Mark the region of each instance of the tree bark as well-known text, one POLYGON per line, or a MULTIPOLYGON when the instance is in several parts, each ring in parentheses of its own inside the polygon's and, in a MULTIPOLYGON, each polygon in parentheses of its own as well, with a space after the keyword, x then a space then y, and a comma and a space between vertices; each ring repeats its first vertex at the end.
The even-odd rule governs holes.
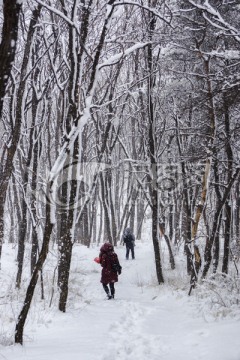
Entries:
POLYGON ((240 168, 238 168, 235 172, 235 173, 231 178, 226 188, 223 196, 221 201, 216 210, 214 215, 212 231, 211 230, 211 235, 208 242, 206 243, 204 255, 204 266, 202 274, 202 278, 205 278, 208 272, 211 263, 212 257, 212 248, 218 229, 218 227, 222 210, 226 202, 234 182, 237 178, 239 176, 240 168))
MULTIPOLYGON (((233 170, 233 154, 230 141, 231 137, 230 122, 229 109, 227 97, 223 93, 224 99, 223 98, 224 112, 224 117, 226 137, 227 138, 225 144, 226 151, 227 157, 227 178, 228 182, 229 182, 232 176, 233 170)), ((230 203, 230 193, 229 191, 228 197, 225 203, 225 228, 224 247, 224 251, 222 268, 222 272, 227 274, 228 272, 229 255, 230 249, 231 222, 231 215, 232 209, 230 203)))
MULTIPOLYGON (((15 56, 18 33, 18 24, 19 16, 22 5, 16 0, 3 0, 3 23, 1 40, 0 49, 0 118, 2 117, 3 103, 7 85, 10 75, 13 63, 15 56)), ((1 260, 2 248, 4 233, 4 210, 8 185, 9 181, 12 171, 12 166, 9 168, 5 165, 5 170, 1 172, 0 193, 0 262, 1 260)), ((9 150, 8 148, 8 155, 13 159, 17 145, 13 144, 9 150)), ((11 160, 10 165, 13 165, 11 160)))
POLYGON ((159 222, 159 225, 160 231, 166 242, 169 252, 169 260, 171 267, 171 269, 175 269, 175 262, 171 246, 171 243, 169 238, 165 233, 165 224, 163 222, 159 222))
MULTIPOLYGON (((11 144, 8 149, 7 157, 4 170, 1 175, 0 194, 0 257, 1 255, 1 246, 4 234, 4 209, 5 203, 9 180, 12 174, 13 168, 13 162, 21 134, 22 114, 21 112, 22 108, 22 103, 26 79, 25 79, 31 44, 37 20, 40 14, 41 6, 38 6, 33 12, 32 18, 29 27, 26 46, 24 52, 23 60, 21 69, 18 94, 17 93, 16 116, 16 120, 11 139, 11 144)), ((21 8, 17 1, 5 0, 6 12, 6 26, 4 26, 3 35, 3 45, 0 46, 0 58, 5 60, 7 64, 0 65, 0 78, 6 76, 8 79, 11 69, 10 63, 12 64, 14 57, 17 37, 19 12, 21 8), (11 45, 11 41, 15 41, 15 46, 10 49, 11 45), (3 51, 8 51, 9 53, 8 57, 3 51)), ((5 89, 5 85, 0 88, 0 99, 3 98, 5 89)), ((0 107, 2 106, 0 100, 0 107)), ((1 107, 0 112, 1 114, 1 107)))
MULTIPOLYGON (((151 167, 150 182, 149 187, 151 199, 152 215, 152 238, 154 250, 156 271, 158 282, 160 284, 164 283, 164 279, 163 275, 161 257, 160 253, 159 238, 159 218, 158 209, 159 205, 158 190, 157 183, 158 185, 158 170, 157 155, 155 130, 156 124, 156 120, 154 112, 153 93, 154 84, 153 65, 153 46, 152 41, 154 30, 155 30, 156 20, 153 14, 149 14, 149 34, 148 32, 149 43, 147 46, 147 52, 148 80, 148 89, 147 93, 148 97, 148 102, 147 106, 148 110, 148 119, 149 123, 148 132, 148 154, 150 161, 151 167)), ((149 6, 152 5, 150 0, 149 2, 149 6)))
POLYGON ((18 35, 18 26, 19 16, 22 6, 21 2, 14 0, 3 0, 3 23, 1 40, 0 49, 0 118, 2 115, 3 103, 7 85, 15 57, 16 47, 18 35))
POLYGON ((35 267, 29 284, 27 290, 23 307, 18 317, 18 318, 15 330, 15 343, 23 344, 23 332, 26 319, 29 311, 33 296, 36 285, 38 280, 39 274, 46 259, 48 252, 50 239, 52 231, 53 225, 51 222, 50 211, 50 205, 47 200, 46 205, 46 218, 45 229, 43 238, 43 242, 39 257, 35 267))

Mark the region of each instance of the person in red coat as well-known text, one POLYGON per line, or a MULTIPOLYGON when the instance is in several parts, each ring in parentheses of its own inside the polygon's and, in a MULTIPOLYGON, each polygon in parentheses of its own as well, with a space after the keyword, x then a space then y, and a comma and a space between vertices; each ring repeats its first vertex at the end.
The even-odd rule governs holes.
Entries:
POLYGON ((101 282, 106 293, 108 297, 108 299, 114 299, 115 292, 115 288, 114 286, 115 282, 118 282, 118 274, 121 274, 121 267, 118 258, 117 254, 114 251, 113 245, 109 243, 105 243, 100 249, 99 260, 100 258, 100 263, 102 267, 101 280, 101 282))

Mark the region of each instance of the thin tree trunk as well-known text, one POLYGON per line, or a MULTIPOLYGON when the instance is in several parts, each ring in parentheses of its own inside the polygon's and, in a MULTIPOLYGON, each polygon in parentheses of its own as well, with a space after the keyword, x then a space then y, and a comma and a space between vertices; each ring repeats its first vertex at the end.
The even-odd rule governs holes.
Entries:
POLYGON ((160 284, 164 283, 164 279, 163 275, 161 258, 160 253, 159 239, 158 234, 159 234, 159 230, 158 223, 159 225, 158 218, 158 191, 154 189, 153 188, 152 195, 152 238, 154 250, 155 260, 156 272, 159 285, 160 284))
POLYGON ((101 195, 104 212, 104 221, 106 233, 106 240, 113 244, 113 241, 111 231, 109 213, 109 209, 106 201, 105 180, 102 173, 101 172, 100 177, 101 191, 102 197, 101 195))
POLYGON ((235 214, 234 219, 235 217, 235 234, 236 242, 240 249, 240 180, 238 180, 236 186, 236 201, 235 214))
POLYGON ((108 194, 109 204, 111 215, 111 225, 112 232, 111 230, 113 243, 115 246, 117 243, 117 233, 116 220, 115 209, 113 201, 112 190, 113 192, 112 185, 112 175, 111 171, 108 175, 107 182, 108 190, 108 194))
POLYGON ((212 248, 218 229, 218 227, 222 210, 226 202, 230 192, 233 184, 239 175, 240 169, 238 168, 235 173, 231 178, 226 188, 223 196, 221 201, 216 210, 215 213, 213 221, 213 225, 211 233, 209 240, 206 244, 204 256, 204 266, 202 276, 202 278, 205 278, 209 269, 211 263, 212 257, 212 248))
POLYGON ((66 306, 68 295, 68 285, 69 279, 70 269, 72 254, 72 249, 73 245, 71 229, 69 225, 66 230, 66 234, 62 240, 61 247, 59 248, 60 256, 58 267, 58 285, 60 290, 59 305, 59 310, 63 312, 66 312, 66 306))
POLYGON ((148 204, 144 206, 143 199, 141 199, 140 202, 138 200, 137 207, 137 228, 136 237, 137 239, 141 239, 142 235, 142 230, 144 218, 146 210, 148 206, 148 204))
MULTIPOLYGON (((4 16, 2 31, 0 50, 0 118, 2 115, 3 103, 7 85, 9 79, 15 56, 18 33, 18 26, 19 16, 22 5, 18 0, 4 0, 3 5, 3 18, 4 16)), ((20 135, 20 130, 21 124, 16 123, 13 132, 11 142, 11 146, 8 147, 7 153, 7 157, 4 169, 1 171, 0 194, 0 258, 1 260, 2 247, 4 232, 4 216, 5 204, 9 180, 12 174, 13 168, 13 160, 17 147, 20 135)))
MULTIPOLYGON (((193 272, 193 264, 192 253, 190 248, 191 246, 191 210, 188 197, 187 184, 183 182, 183 197, 184 195, 183 204, 183 216, 182 214, 183 220, 184 235, 185 241, 184 250, 186 255, 187 261, 187 272, 190 276, 193 272)), ((185 164, 182 164, 182 171, 184 175, 183 174, 185 180, 186 177, 185 168, 185 164)))
POLYGON ((100 212, 100 221, 99 228, 98 232, 97 245, 101 242, 102 233, 103 229, 103 221, 101 220, 103 217, 103 207, 102 202, 99 196, 100 212))
POLYGON ((128 198, 126 200, 123 211, 121 218, 118 234, 117 238, 118 237, 119 238, 122 231, 126 226, 126 224, 128 220, 127 214, 129 213, 129 206, 133 193, 133 187, 131 187, 130 191, 128 193, 128 198))
POLYGON ((7 85, 15 57, 16 47, 18 35, 18 26, 19 16, 22 6, 21 2, 14 0, 3 0, 3 24, 1 37, 0 52, 0 118, 2 115, 3 103, 7 85))
POLYGON ((25 248, 25 240, 27 229, 27 191, 29 179, 29 170, 33 154, 33 140, 36 121, 37 111, 37 107, 33 102, 32 121, 31 128, 29 136, 29 146, 27 158, 25 166, 24 165, 23 183, 22 192, 23 190, 22 205, 22 220, 20 224, 20 228, 18 240, 18 253, 17 257, 18 265, 18 269, 16 279, 16 287, 20 289, 21 283, 22 271, 23 267, 25 248))
POLYGON ((159 225, 160 231, 166 242, 169 252, 169 260, 171 267, 171 269, 175 269, 175 262, 172 250, 170 241, 169 237, 165 234, 165 224, 163 222, 159 222, 159 225))
MULTIPOLYGON (((231 231, 232 217, 231 215, 232 211, 230 203, 230 193, 229 191, 228 197, 225 203, 225 227, 224 248, 223 263, 222 268, 222 272, 227 274, 228 272, 229 255, 230 249, 230 237, 231 231)), ((231 137, 230 124, 229 111, 228 102, 226 97, 224 93, 224 102, 223 100, 224 110, 225 130, 227 139, 225 147, 228 161, 227 164, 227 176, 228 182, 229 182, 232 176, 233 170, 233 154, 230 141, 231 137)))
POLYGON ((177 197, 177 195, 175 195, 174 198, 174 206, 173 210, 174 214, 174 245, 177 246, 178 246, 182 237, 182 231, 181 220, 182 212, 183 204, 182 206, 183 200, 182 202, 182 197, 177 197))
POLYGON ((27 290, 25 298, 23 307, 18 317, 18 318, 15 330, 15 343, 23 344, 23 332, 25 323, 30 307, 34 292, 36 285, 38 280, 39 274, 46 259, 48 252, 49 246, 53 225, 51 222, 50 211, 50 205, 47 200, 46 205, 46 219, 45 228, 42 247, 40 252, 38 260, 35 267, 29 284, 27 290))
MULTIPOLYGON (((219 219, 218 228, 216 230, 216 234, 214 242, 213 261, 213 273, 216 273, 218 268, 219 263, 220 251, 220 230, 222 218, 222 214, 221 212, 219 219)), ((209 238, 208 236, 207 243, 209 243, 209 238)))
POLYGON ((173 225, 174 223, 174 206, 171 204, 169 207, 169 238, 171 242, 173 241, 174 229, 173 231, 174 227, 173 225))
MULTIPOLYGON (((188 275, 192 275, 194 270, 193 258, 191 248, 191 222, 192 216, 191 209, 188 192, 187 175, 186 163, 182 161, 181 165, 182 185, 183 189, 182 191, 183 195, 182 208, 182 233, 184 240, 184 253, 186 254, 187 264, 187 271, 188 275)), ((182 156, 181 142, 180 138, 179 125, 178 117, 176 115, 175 119, 176 129, 177 133, 176 134, 178 149, 180 156, 182 156)))
POLYGON ((225 225, 224 244, 224 252, 223 256, 222 273, 228 274, 229 255, 230 251, 230 242, 231 224, 231 207, 229 204, 229 196, 227 200, 225 203, 225 225))
POLYGON ((37 188, 37 177, 39 149, 39 143, 40 139, 38 140, 37 140, 34 146, 33 153, 33 170, 31 188, 32 192, 31 205, 33 218, 32 229, 32 238, 31 259, 31 275, 33 272, 34 268, 36 264, 38 251, 38 234, 37 230, 39 226, 38 224, 37 215, 37 211, 35 202, 36 200, 34 194, 36 194, 37 188))
MULTIPOLYGON (((148 119, 149 123, 148 138, 148 154, 150 159, 151 169, 151 176, 152 178, 150 184, 151 203, 152 209, 152 238, 154 250, 155 260, 157 278, 159 284, 164 283, 161 258, 160 254, 159 237, 158 239, 159 229, 158 208, 159 204, 157 183, 158 185, 158 171, 156 141, 155 128, 156 124, 156 120, 154 112, 153 93, 154 84, 153 65, 153 48, 152 39, 155 28, 156 22, 155 16, 153 14, 149 14, 149 31, 148 35, 149 39, 149 43, 147 46, 147 57, 148 75, 149 73, 148 82, 148 119)), ((154 4, 149 0, 148 2, 149 6, 153 6, 156 2, 154 0, 154 4)))
MULTIPOLYGON (((216 229, 216 233, 214 242, 213 265, 213 273, 216 273, 219 264, 220 248, 220 231, 222 219, 222 211, 219 216, 219 220, 218 225, 216 229)), ((215 159, 213 166, 215 181, 214 189, 216 194, 216 210, 220 206, 222 198, 219 185, 220 181, 219 176, 219 169, 217 159, 215 159)), ((208 234, 207 244, 209 244, 210 238, 210 230, 208 234)))

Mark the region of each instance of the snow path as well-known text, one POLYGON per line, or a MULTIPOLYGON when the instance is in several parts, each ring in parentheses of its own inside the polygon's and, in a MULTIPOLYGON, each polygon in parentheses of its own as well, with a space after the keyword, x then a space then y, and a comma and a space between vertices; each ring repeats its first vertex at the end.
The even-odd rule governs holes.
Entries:
POLYGON ((43 319, 34 334, 27 326, 25 330, 24 346, 16 345, 5 347, 0 347, 0 360, 117 360, 236 360, 240 360, 239 322, 228 320, 208 323, 196 312, 194 299, 164 286, 153 286, 155 269, 152 261, 148 260, 153 256, 151 248, 136 248, 137 260, 124 260, 124 248, 116 249, 123 267, 123 271, 116 286, 116 300, 106 300, 100 281, 100 267, 91 260, 97 255, 96 249, 86 249, 83 254, 78 253, 74 255, 73 276, 71 283, 80 293, 83 288, 82 301, 69 299, 71 304, 65 315, 55 309, 50 318, 43 319))

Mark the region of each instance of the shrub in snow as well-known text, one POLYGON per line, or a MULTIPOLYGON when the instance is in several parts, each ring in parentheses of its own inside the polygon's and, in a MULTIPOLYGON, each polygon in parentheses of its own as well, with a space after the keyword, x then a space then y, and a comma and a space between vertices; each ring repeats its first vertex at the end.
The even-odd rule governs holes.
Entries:
POLYGON ((215 318, 219 318, 228 316, 240 318, 240 311, 239 307, 240 301, 240 277, 236 275, 228 275, 221 273, 216 273, 198 285, 197 290, 195 294, 200 302, 200 307, 204 314, 207 318, 211 317, 215 318))

